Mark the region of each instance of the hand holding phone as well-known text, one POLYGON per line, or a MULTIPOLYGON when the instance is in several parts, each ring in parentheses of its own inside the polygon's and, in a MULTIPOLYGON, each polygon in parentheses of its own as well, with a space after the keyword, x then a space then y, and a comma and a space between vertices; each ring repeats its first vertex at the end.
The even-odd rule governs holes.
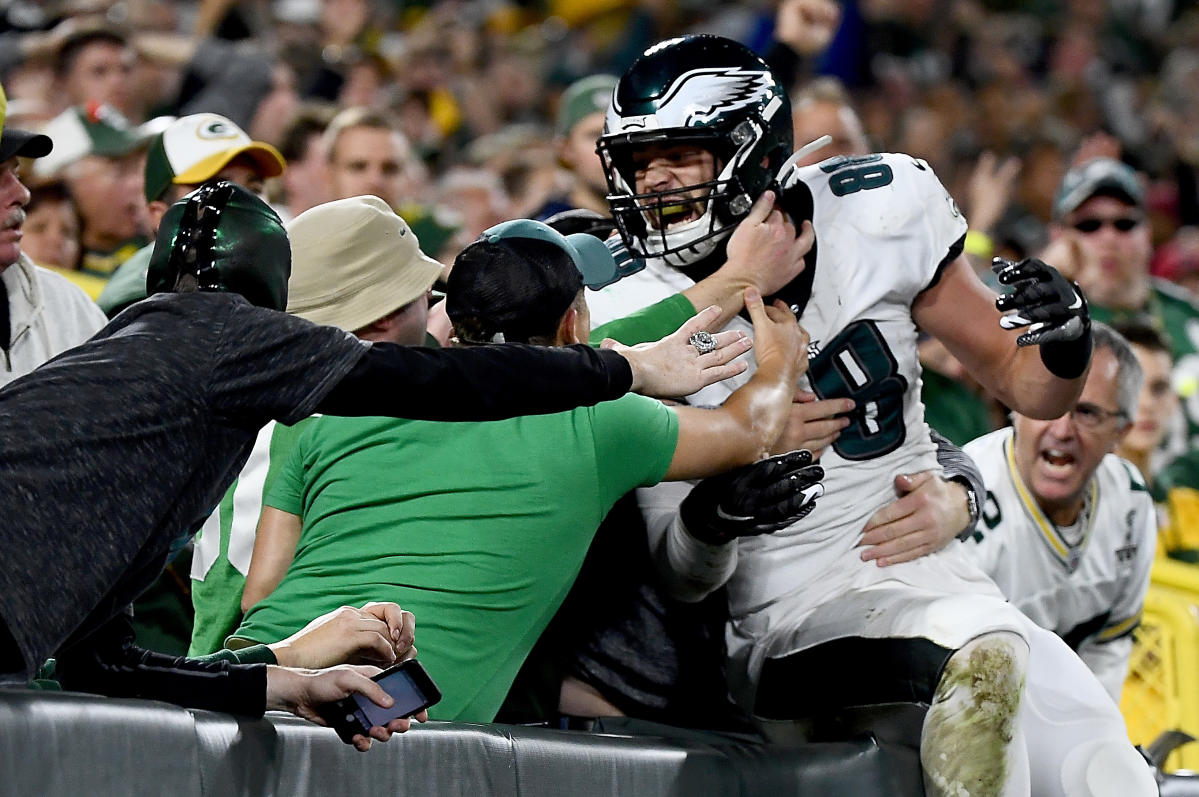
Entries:
POLYGON ((409 717, 437 703, 441 698, 441 692, 421 664, 414 658, 389 667, 372 677, 395 701, 390 708, 382 707, 363 695, 355 693, 345 698, 317 707, 318 713, 338 734, 343 741, 350 744, 355 735, 369 736, 370 729, 375 726, 384 727, 394 719, 409 717))

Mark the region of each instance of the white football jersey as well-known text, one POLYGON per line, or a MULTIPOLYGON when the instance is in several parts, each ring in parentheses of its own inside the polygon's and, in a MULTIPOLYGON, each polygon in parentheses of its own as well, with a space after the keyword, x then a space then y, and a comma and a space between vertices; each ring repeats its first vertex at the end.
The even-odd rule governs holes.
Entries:
POLYGON ((1008 427, 972 441, 964 447, 980 468, 988 489, 981 520, 972 539, 961 546, 989 574, 1012 603, 1037 624, 1062 636, 1079 654, 1117 701, 1126 673, 1132 633, 1140 618, 1156 546, 1156 525, 1153 502, 1136 467, 1111 453, 1104 457, 1090 483, 1080 540, 1073 545, 1042 512, 1016 469, 1012 429, 1008 427))
MULTIPOLYGON (((796 178, 812 191, 817 252, 812 292, 799 320, 811 338, 809 371, 800 382, 822 398, 851 397, 857 406, 852 422, 823 456, 825 494, 808 517, 780 532, 739 540, 737 569, 728 584, 733 622, 729 637, 734 692, 745 703, 764 658, 793 652, 836 637, 861 632, 868 606, 845 612, 832 610, 813 617, 814 610, 851 590, 872 590, 881 585, 922 595, 921 619, 890 617, 903 636, 923 634, 946 647, 960 647, 984 625, 976 612, 948 619, 927 608, 927 602, 951 594, 982 594, 1002 606, 996 587, 953 546, 912 562, 884 568, 861 560, 856 546, 869 517, 896 498, 893 482, 897 474, 939 469, 923 414, 916 328, 910 312, 915 299, 957 254, 968 224, 927 163, 899 153, 851 158, 836 158, 795 171, 796 178)), ((646 269, 600 291, 587 293, 594 324, 603 324, 686 288, 693 282, 675 269, 650 261, 646 269)), ((672 503, 641 496, 652 535, 673 518, 672 503)), ((736 385, 720 384, 697 396, 701 404, 719 404, 736 385)), ((871 636, 889 636, 887 629, 872 623, 871 636)), ((730 327, 750 329, 740 317, 730 327)))

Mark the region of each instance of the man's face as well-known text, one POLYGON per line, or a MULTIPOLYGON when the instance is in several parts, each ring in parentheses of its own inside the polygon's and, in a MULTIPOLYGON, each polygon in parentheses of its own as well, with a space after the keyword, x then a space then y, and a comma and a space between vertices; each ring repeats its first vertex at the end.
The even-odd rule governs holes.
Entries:
POLYGON ((375 195, 395 207, 404 201, 403 185, 410 155, 403 139, 395 132, 380 128, 366 127, 355 127, 344 130, 338 137, 330 154, 330 176, 333 199, 341 199, 362 195, 375 195))
POLYGON ((701 218, 706 209, 706 199, 711 189, 706 187, 685 191, 688 187, 712 181, 715 176, 715 161, 711 152, 696 145, 681 144, 677 145, 649 145, 633 155, 635 189, 638 194, 663 193, 661 214, 653 213, 646 214, 648 222, 654 229, 673 228, 701 218))
POLYGON ((83 47, 78 53, 64 77, 64 87, 70 105, 81 105, 91 102, 110 104, 125 114, 129 114, 132 97, 130 89, 134 56, 131 50, 114 42, 96 41, 83 47))
POLYGON ((1079 244, 1082 257, 1076 277, 1089 299, 1102 306, 1119 307, 1142 300, 1143 296, 1137 289, 1147 278, 1152 246, 1150 229, 1141 210, 1115 197, 1095 196, 1085 201, 1063 219, 1062 226, 1065 235, 1079 244))
POLYGON ((825 100, 811 100, 795 108, 793 112, 794 144, 797 149, 826 134, 833 138, 831 143, 799 160, 797 165, 806 165, 839 155, 850 156, 868 154, 869 147, 857 116, 850 108, 825 100))
POLYGON ((329 167, 324 142, 319 133, 314 133, 309 138, 302 158, 289 161, 283 176, 289 210, 295 215, 325 202, 329 200, 329 167))
POLYGON ((1117 361, 1110 349, 1100 348, 1094 351, 1090 372, 1081 395, 1072 412, 1050 421, 1036 420, 1017 414, 1012 417, 1015 434, 1015 458, 1020 476, 1046 515, 1059 526, 1073 522, 1081 508, 1089 480, 1105 455, 1114 449, 1129 425, 1124 416, 1117 416, 1117 361))
POLYGON ((82 217, 84 245, 99 249, 113 248, 141 233, 144 219, 143 174, 141 153, 121 157, 87 156, 67 169, 67 182, 82 217))
POLYGON ((24 207, 29 202, 30 193, 20 179, 18 159, 14 157, 0 164, 0 223, 0 272, 16 262, 22 252, 20 247, 25 219, 24 207))
POLYGON ((1178 410, 1179 400, 1172 387, 1171 378, 1172 363, 1170 355, 1163 351, 1151 350, 1134 343, 1132 347, 1142 368, 1144 379, 1139 396, 1135 421, 1122 443, 1123 447, 1138 452, 1152 452, 1168 432, 1170 420, 1178 410))
POLYGON ((561 151, 561 160, 586 186, 589 190, 602 195, 607 191, 603 163, 596 151, 596 144, 603 130, 605 114, 601 111, 585 116, 575 124, 562 142, 561 151))

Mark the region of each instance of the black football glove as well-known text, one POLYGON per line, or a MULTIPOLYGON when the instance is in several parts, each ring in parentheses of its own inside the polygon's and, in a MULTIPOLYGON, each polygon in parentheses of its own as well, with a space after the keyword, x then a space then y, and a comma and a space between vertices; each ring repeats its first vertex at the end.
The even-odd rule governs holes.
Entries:
POLYGON ((1069 282, 1053 267, 1036 258, 1025 258, 1017 263, 996 256, 991 265, 1001 284, 1014 286, 1013 292, 999 297, 996 301, 997 309, 1007 314, 1000 321, 1002 327, 1009 330, 1029 326, 1028 330, 1017 338, 1017 345, 1022 346, 1077 340, 1089 332, 1090 321, 1087 303, 1077 284, 1069 282))
POLYGON ((1051 373, 1062 379, 1074 379, 1082 375, 1088 366, 1092 348, 1090 319, 1086 299, 1077 284, 1067 281, 1055 268, 1035 258, 1027 258, 1017 263, 997 257, 993 259, 992 267, 1001 284, 1014 286, 1014 291, 995 300, 997 309, 1007 314, 999 320, 1002 327, 1008 330, 1028 326, 1028 330, 1016 339, 1019 346, 1038 345, 1042 362, 1051 373))
POLYGON ((738 537, 764 534, 778 530, 806 516, 824 491, 821 481, 824 475, 823 467, 813 464, 811 451, 797 450, 756 462, 704 480, 695 485, 680 506, 681 521, 692 536, 709 544, 722 544, 738 537))

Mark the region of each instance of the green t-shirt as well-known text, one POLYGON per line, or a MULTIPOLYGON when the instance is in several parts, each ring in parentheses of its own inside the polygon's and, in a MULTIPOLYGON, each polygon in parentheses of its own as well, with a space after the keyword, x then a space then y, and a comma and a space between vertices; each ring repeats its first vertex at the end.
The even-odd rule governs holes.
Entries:
POLYGON ((273 642, 285 638, 317 616, 344 604, 360 605, 373 600, 394 601, 417 616, 419 657, 445 695, 430 715, 445 720, 492 721, 521 664, 572 585, 597 527, 614 502, 628 490, 662 480, 673 456, 679 433, 675 413, 660 403, 634 394, 561 414, 522 417, 494 423, 437 423, 379 418, 317 418, 308 420, 285 463, 267 498, 267 504, 303 517, 303 531, 290 569, 273 593, 250 610, 231 641, 273 642))
MULTIPOLYGON (((272 423, 261 433, 239 478, 229 489, 218 507, 196 538, 196 554, 191 571, 191 596, 194 618, 188 656, 203 656, 219 650, 241 620, 241 602, 263 500, 278 471, 270 468, 270 463, 280 461, 285 457, 303 426, 302 422, 291 427, 272 423)), ((696 313, 686 297, 677 294, 631 315, 595 329, 592 340, 597 344, 606 336, 630 345, 658 339, 671 333, 696 313)), ((117 271, 101 298, 101 307, 111 316, 125 307, 145 297, 145 275, 151 247, 146 247, 117 271)))
POLYGON ((110 319, 123 309, 147 297, 147 274, 153 248, 152 244, 140 249, 119 265, 109 278, 106 284, 96 300, 99 306, 110 319))
POLYGON ((293 426, 271 422, 261 431, 239 477, 226 492, 220 504, 196 537, 191 570, 191 597, 194 617, 187 655, 194 657, 207 655, 221 649, 225 639, 237 626, 242 617, 241 602, 258 523, 266 492, 270 489, 275 475, 269 468, 270 462, 284 459, 304 425, 303 421, 293 426))

